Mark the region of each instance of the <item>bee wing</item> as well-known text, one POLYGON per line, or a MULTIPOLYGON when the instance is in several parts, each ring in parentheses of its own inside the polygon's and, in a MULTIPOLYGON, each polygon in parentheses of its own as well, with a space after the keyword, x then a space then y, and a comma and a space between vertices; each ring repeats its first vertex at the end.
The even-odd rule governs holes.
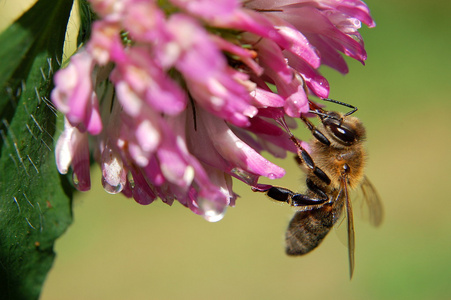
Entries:
POLYGON ((355 261, 354 255, 355 249, 354 212, 360 215, 364 220, 368 220, 373 226, 378 226, 381 224, 383 217, 383 208, 379 197, 374 187, 366 176, 363 181, 359 189, 355 191, 349 191, 346 178, 344 176, 341 180, 341 185, 340 189, 336 195, 334 202, 336 208, 334 214, 334 221, 337 234, 341 242, 348 248, 348 251, 351 279, 353 274, 355 261), (344 205, 347 213, 342 213, 344 205), (349 192, 352 192, 352 202, 349 192), (344 224, 348 226, 341 226, 344 224))
MULTIPOLYGON (((349 196, 352 200, 353 210, 358 219, 361 219, 368 222, 373 226, 378 226, 382 223, 383 217, 383 208, 382 203, 378 194, 376 190, 366 176, 364 178, 360 186, 355 190, 349 190, 349 196)), ((340 238, 342 241, 344 236, 343 231, 342 225, 345 218, 347 214, 342 214, 338 216, 335 227, 340 238)))
POLYGON ((336 231, 340 240, 348 249, 349 266, 350 274, 351 279, 354 271, 355 259, 354 255, 355 251, 355 237, 354 224, 353 209, 349 193, 346 177, 342 177, 340 187, 334 202, 335 207, 334 211, 334 220, 336 231), (342 226, 345 222, 346 226, 342 226), (346 231, 342 230, 346 228, 346 231), (345 210, 345 213, 342 212, 345 210))
POLYGON ((346 208, 347 224, 348 252, 350 272, 350 278, 352 278, 354 270, 355 262, 354 251, 355 253, 355 235, 353 217, 352 203, 351 202, 348 195, 347 180, 346 178, 342 178, 342 187, 344 194, 344 199, 346 208))
POLYGON ((382 203, 378 194, 376 190, 366 176, 365 176, 358 192, 360 195, 353 201, 356 213, 358 211, 361 215, 363 219, 369 221, 370 224, 377 227, 382 223, 383 217, 383 208, 382 203))
POLYGON ((343 224, 346 224, 345 220, 347 220, 347 216, 344 212, 343 214, 344 208, 344 203, 345 205, 344 197, 343 193, 344 193, 342 188, 340 188, 334 199, 335 206, 336 208, 334 212, 334 224, 335 232, 339 239, 342 244, 347 247, 348 246, 348 242, 346 226, 343 224))

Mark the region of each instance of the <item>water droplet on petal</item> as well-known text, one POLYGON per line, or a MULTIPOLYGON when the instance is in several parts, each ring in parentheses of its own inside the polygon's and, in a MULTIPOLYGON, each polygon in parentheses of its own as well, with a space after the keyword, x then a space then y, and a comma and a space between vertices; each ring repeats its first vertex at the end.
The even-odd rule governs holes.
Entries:
POLYGON ((274 179, 278 178, 274 173, 270 173, 266 176, 270 179, 274 179))
POLYGON ((76 188, 77 188, 79 184, 79 180, 75 172, 73 172, 72 175, 73 183, 76 188))
POLYGON ((199 197, 201 198, 198 198, 198 205, 200 209, 205 220, 209 221, 210 222, 215 222, 219 221, 224 217, 226 210, 226 206, 221 203, 203 198, 199 197))
POLYGON ((76 175, 78 174, 74 171, 72 174, 72 179, 74 186, 78 191, 82 191, 82 192, 90 190, 91 186, 89 174, 83 174, 83 173, 76 175))
POLYGON ((205 212, 203 216, 205 220, 209 221, 210 222, 216 222, 221 221, 225 214, 225 209, 221 212, 220 212, 213 210, 209 210, 205 212))
POLYGON ((128 172, 127 176, 127 180, 128 180, 130 185, 132 189, 135 187, 135 182, 133 176, 131 172, 128 172))
POLYGON ((124 186, 120 183, 119 184, 115 186, 111 185, 102 177, 102 184, 104 188, 105 191, 110 194, 116 194, 121 192, 124 186))
POLYGON ((234 174, 247 184, 250 185, 255 185, 258 179, 258 176, 250 173, 240 168, 236 167, 231 170, 232 173, 234 174))

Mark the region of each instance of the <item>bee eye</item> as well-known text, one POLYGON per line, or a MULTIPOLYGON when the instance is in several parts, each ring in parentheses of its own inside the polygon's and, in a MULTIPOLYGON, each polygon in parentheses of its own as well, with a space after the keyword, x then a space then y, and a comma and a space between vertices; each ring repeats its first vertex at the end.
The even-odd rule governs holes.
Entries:
POLYGON ((340 140, 346 143, 347 144, 353 143, 355 140, 355 134, 353 131, 343 127, 343 126, 332 124, 330 124, 329 127, 334 135, 340 140))

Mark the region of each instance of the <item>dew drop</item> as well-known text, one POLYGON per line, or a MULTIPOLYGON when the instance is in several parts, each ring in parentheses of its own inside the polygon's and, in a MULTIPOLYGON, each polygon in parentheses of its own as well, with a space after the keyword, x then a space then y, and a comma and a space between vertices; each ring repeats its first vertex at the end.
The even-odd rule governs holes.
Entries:
POLYGON ((211 222, 217 222, 221 220, 224 216, 226 211, 226 206, 225 206, 221 203, 203 198, 199 197, 201 198, 198 198, 198 205, 202 213, 203 218, 208 221, 211 222))
POLYGON ((128 172, 127 176, 127 180, 128 180, 130 185, 132 189, 135 187, 135 182, 133 176, 131 172, 128 172))
POLYGON ((272 173, 270 173, 266 176, 270 179, 276 179, 277 178, 276 174, 272 173))
POLYGON ((221 221, 225 214, 225 208, 222 212, 214 211, 216 210, 211 210, 205 211, 204 216, 203 214, 204 219, 210 222, 216 222, 221 221))
POLYGON ((240 168, 236 167, 231 170, 232 173, 234 174, 247 184, 249 185, 253 185, 257 182, 258 176, 257 176, 246 171, 240 168))
POLYGON ((83 174, 83 172, 79 178, 75 172, 73 172, 72 175, 72 181, 74 186, 78 191, 82 191, 82 192, 90 190, 91 186, 91 184, 89 174, 83 174))
POLYGON ((76 188, 78 188, 79 182, 79 180, 75 172, 73 172, 72 175, 73 183, 76 188))
POLYGON ((116 194, 121 192, 124 186, 120 183, 119 184, 115 186, 111 185, 102 177, 102 184, 105 191, 110 194, 116 194))

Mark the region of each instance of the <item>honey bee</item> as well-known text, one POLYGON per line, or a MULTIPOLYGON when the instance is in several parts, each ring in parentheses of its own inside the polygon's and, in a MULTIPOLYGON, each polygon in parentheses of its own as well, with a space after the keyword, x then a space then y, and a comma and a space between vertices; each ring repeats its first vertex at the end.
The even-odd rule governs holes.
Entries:
POLYGON ((307 189, 304 194, 296 193, 286 188, 268 185, 260 185, 252 190, 264 193, 276 200, 288 203, 298 209, 291 221, 286 232, 286 254, 291 255, 303 255, 315 249, 338 221, 345 210, 347 219, 347 230, 349 265, 351 279, 354 271, 354 261, 355 239, 352 204, 348 192, 353 189, 361 189, 364 204, 369 210, 369 220, 372 225, 377 226, 382 222, 383 211, 380 199, 375 189, 364 173, 366 154, 363 143, 365 139, 365 128, 359 119, 351 115, 358 109, 354 106, 331 99, 322 99, 352 108, 352 110, 345 114, 333 111, 327 111, 310 101, 310 113, 316 114, 321 122, 316 128, 308 119, 301 115, 301 119, 307 126, 314 137, 310 144, 310 155, 282 122, 291 139, 296 145, 298 154, 297 161, 306 173, 306 183, 307 189))

